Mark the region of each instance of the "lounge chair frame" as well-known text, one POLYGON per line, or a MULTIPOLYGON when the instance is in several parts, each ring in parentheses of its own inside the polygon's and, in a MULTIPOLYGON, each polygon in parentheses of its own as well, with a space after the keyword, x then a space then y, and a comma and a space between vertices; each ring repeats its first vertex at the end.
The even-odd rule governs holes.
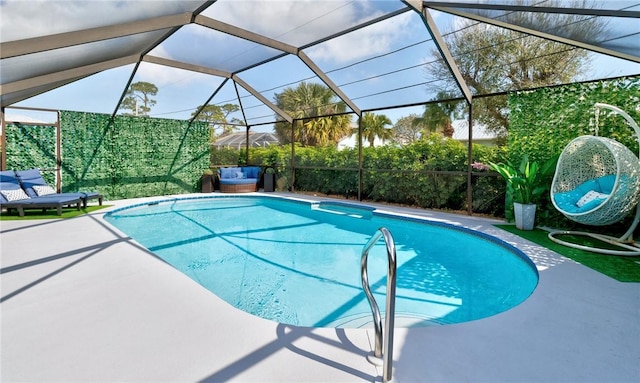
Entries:
POLYGON ((68 197, 70 198, 56 200, 43 198, 39 201, 34 198, 22 201, 22 200, 8 202, 2 204, 7 210, 9 212, 13 209, 18 211, 19 216, 23 217, 25 215, 24 210, 42 209, 43 214, 49 208, 55 208, 58 216, 62 216, 62 208, 65 206, 71 206, 75 205, 77 210, 81 210, 82 199, 78 197, 79 198, 68 197))

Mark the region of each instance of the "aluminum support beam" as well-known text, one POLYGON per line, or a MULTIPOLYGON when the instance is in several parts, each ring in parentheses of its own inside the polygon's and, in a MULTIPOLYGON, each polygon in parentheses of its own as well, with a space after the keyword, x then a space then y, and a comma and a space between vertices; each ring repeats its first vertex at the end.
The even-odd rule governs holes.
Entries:
POLYGON ((121 37, 180 26, 191 23, 192 13, 183 13, 174 15, 158 17, 134 22, 63 33, 7 42, 0 44, 0 59, 2 59, 73 46, 88 43, 121 37))
POLYGON ((471 104, 473 96, 456 63, 448 48, 448 46, 441 35, 437 26, 428 9, 422 7, 421 2, 415 1, 404 1, 409 5, 415 8, 418 3, 420 7, 415 9, 421 14, 424 23, 444 61, 455 79, 468 104, 471 104))
POLYGON ((347 97, 342 91, 321 69, 302 51, 298 52, 298 56, 309 68, 312 71, 335 93, 338 97, 350 107, 352 111, 356 113, 360 117, 362 114, 360 108, 347 97))
POLYGON ((143 57, 142 61, 176 68, 200 73, 212 75, 220 77, 229 78, 232 76, 231 72, 223 71, 207 67, 185 63, 184 62, 168 59, 163 58, 155 56, 150 56, 148 55, 143 57))
POLYGON ((52 73, 4 84, 0 86, 0 94, 6 94, 23 91, 29 89, 47 85, 53 83, 76 79, 97 73, 102 71, 129 64, 136 63, 139 59, 139 55, 131 55, 125 57, 84 66, 52 73))
POLYGON ((277 106, 271 102, 260 93, 253 88, 238 76, 234 74, 231 78, 237 83, 241 85, 242 87, 267 106, 280 116, 290 123, 293 123, 293 118, 285 112, 283 111, 277 106))
POLYGON ((239 38, 291 54, 297 54, 298 48, 293 46, 267 37, 260 34, 249 31, 202 15, 195 16, 194 22, 199 25, 213 29, 239 38))

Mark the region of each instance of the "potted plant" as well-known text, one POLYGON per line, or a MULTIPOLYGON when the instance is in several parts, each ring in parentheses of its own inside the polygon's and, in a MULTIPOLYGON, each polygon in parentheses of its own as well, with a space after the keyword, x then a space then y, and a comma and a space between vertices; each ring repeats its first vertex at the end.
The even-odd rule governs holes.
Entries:
POLYGON ((265 168, 264 173, 264 184, 263 191, 266 192, 273 192, 275 189, 275 170, 273 167, 269 166, 265 168))
POLYGON ((526 154, 517 167, 510 163, 489 163, 491 168, 500 174, 507 181, 507 194, 513 200, 514 214, 517 228, 521 230, 532 230, 535 222, 536 203, 539 197, 544 193, 549 190, 550 184, 550 176, 554 173, 557 156, 547 161, 541 166, 536 162, 530 162, 526 154))
POLYGON ((214 191, 214 171, 211 169, 206 169, 205 171, 204 169, 201 179, 201 192, 204 193, 210 193, 214 191))

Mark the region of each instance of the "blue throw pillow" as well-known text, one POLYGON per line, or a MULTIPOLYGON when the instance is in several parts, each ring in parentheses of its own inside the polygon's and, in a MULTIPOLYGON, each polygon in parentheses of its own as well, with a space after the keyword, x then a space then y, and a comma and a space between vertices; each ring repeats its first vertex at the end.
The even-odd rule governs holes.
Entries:
POLYGON ((237 172, 241 172, 241 169, 237 167, 233 167, 231 168, 221 168, 220 171, 220 178, 223 179, 237 178, 236 176, 237 172))
POLYGON ((595 179, 590 179, 581 184, 577 186, 575 190, 578 196, 574 202, 574 203, 585 194, 588 192, 593 190, 600 191, 600 187, 595 179))
POLYGON ((245 167, 244 170, 246 174, 246 178, 258 178, 258 176, 260 169, 259 167, 245 167))
POLYGON ((612 191, 616 180, 616 176, 614 175, 608 175, 597 178, 596 181, 597 183, 601 192, 606 194, 610 194, 612 191))

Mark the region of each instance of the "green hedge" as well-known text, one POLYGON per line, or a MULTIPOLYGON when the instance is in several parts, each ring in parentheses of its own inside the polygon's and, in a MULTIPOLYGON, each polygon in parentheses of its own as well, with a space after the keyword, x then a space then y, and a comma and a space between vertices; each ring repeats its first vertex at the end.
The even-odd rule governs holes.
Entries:
POLYGON ((6 144, 6 169, 28 169, 37 167, 43 169, 43 174, 47 180, 53 185, 55 180, 56 156, 56 128, 51 126, 43 126, 19 124, 7 124, 5 128, 6 144))
MULTIPOLYGON (((463 143, 434 134, 406 146, 363 147, 363 183, 362 198, 366 200, 396 203, 426 208, 465 210, 467 205, 467 175, 451 174, 446 172, 467 172, 467 148, 463 143)), ((295 190, 356 198, 358 191, 358 149, 339 150, 335 147, 295 147, 295 190)), ((476 175, 472 179, 474 196, 473 209, 477 212, 501 215, 504 210, 504 181, 496 177, 476 175)), ((277 167, 278 190, 290 189, 291 146, 250 148, 249 164, 277 167)), ((212 150, 212 163, 219 165, 245 164, 245 152, 231 149, 212 150)), ((502 160, 505 156, 504 150, 496 147, 491 148, 473 144, 475 161, 484 162, 502 160)))
MULTIPOLYGON (((61 111, 61 151, 62 191, 92 190, 100 192, 108 200, 172 194, 191 193, 199 190, 199 181, 203 170, 209 168, 209 127, 204 123, 190 124, 186 121, 127 116, 117 116, 113 121, 109 115, 66 111, 61 111)), ((7 129, 7 169, 23 169, 35 167, 45 169, 55 169, 55 128, 35 126, 9 125, 7 129)), ((55 179, 54 173, 47 171, 44 176, 50 183, 55 179)))

